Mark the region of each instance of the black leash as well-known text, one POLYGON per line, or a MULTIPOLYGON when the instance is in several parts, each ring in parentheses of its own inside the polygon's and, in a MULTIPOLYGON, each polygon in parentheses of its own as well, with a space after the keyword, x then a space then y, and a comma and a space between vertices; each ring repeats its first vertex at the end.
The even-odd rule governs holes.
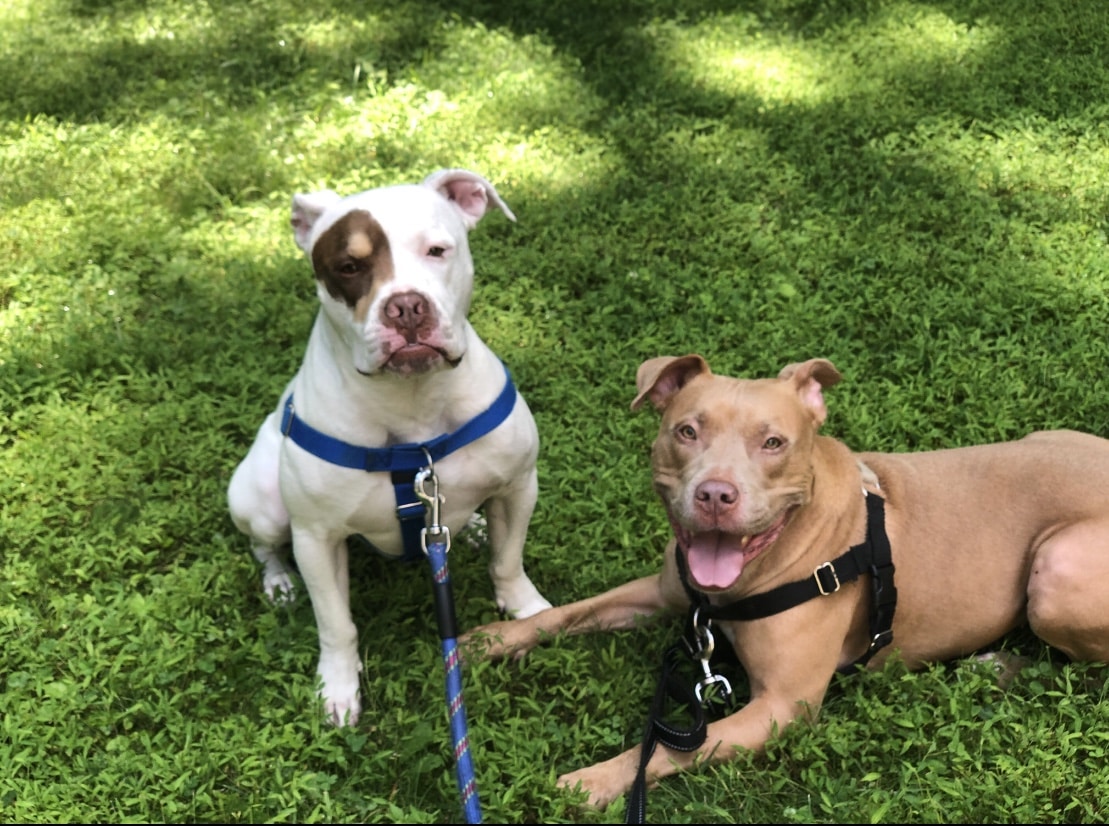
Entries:
POLYGON ((637 774, 627 801, 624 823, 641 824, 646 822, 647 765, 658 744, 680 751, 694 751, 703 745, 707 737, 706 709, 722 716, 733 703, 731 687, 726 678, 711 671, 708 661, 715 649, 711 626, 713 620, 748 621, 779 613, 814 598, 828 596, 865 573, 871 575, 870 643, 867 651, 854 662, 837 670, 841 673, 855 672, 892 640, 892 623, 896 605, 893 562, 885 527, 883 498, 867 493, 867 531, 865 540, 834 560, 819 564, 811 576, 722 606, 712 606, 704 593, 695 590, 690 583, 682 548, 676 549, 676 561, 680 579, 691 603, 687 630, 680 643, 668 648, 664 655, 658 683, 645 728, 637 774), (692 690, 674 674, 683 652, 700 661, 703 677, 692 690), (668 698, 687 707, 692 723, 687 729, 666 723, 664 716, 668 698))
POLYGON ((694 751, 702 746, 707 736, 707 727, 704 709, 687 683, 679 679, 674 672, 680 664, 679 656, 682 652, 683 644, 675 644, 665 651, 657 687, 650 709, 642 741, 640 760, 636 777, 627 801, 625 816, 625 824, 645 824, 647 783, 646 770, 649 761, 659 743, 669 748, 680 751, 694 751), (682 728, 668 723, 665 718, 667 704, 670 699, 687 708, 692 720, 689 728, 682 728))
POLYGON ((711 629, 711 619, 702 623, 700 609, 691 605, 686 630, 680 641, 665 651, 658 682, 646 723, 636 777, 627 801, 625 823, 645 824, 647 783, 647 766, 658 744, 679 751, 695 751, 703 745, 707 736, 707 712, 716 717, 723 716, 732 710, 733 698, 731 685, 725 677, 712 671, 709 662, 715 649, 715 641, 711 629), (685 709, 691 719, 690 725, 684 728, 672 724, 665 719, 668 699, 685 709), (690 689, 690 681, 679 678, 677 672, 683 663, 695 659, 699 662, 703 675, 690 689))

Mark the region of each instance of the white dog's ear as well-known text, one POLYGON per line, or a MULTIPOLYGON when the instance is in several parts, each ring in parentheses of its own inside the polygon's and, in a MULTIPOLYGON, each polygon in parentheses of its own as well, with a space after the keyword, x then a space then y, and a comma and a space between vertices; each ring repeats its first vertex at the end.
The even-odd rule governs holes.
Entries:
POLYGON ((664 410, 674 395, 696 376, 712 373, 704 358, 696 353, 677 358, 673 357, 657 357, 643 362, 637 370, 637 395, 631 404, 631 410, 637 410, 647 398, 660 411, 664 410))
POLYGON ((810 410, 817 424, 822 424, 826 418, 827 412, 823 397, 823 390, 836 384, 841 380, 842 376, 830 361, 823 359, 811 359, 805 362, 787 365, 780 372, 778 378, 792 383, 803 402, 810 410))
POLYGON ((421 184, 439 192, 459 208, 467 230, 473 229, 484 215, 491 204, 497 207, 512 221, 516 221, 516 217, 507 205, 500 197, 492 184, 476 173, 463 169, 443 169, 428 175, 421 184))
POLYGON ((341 200, 341 196, 330 190, 323 190, 315 192, 294 194, 292 202, 291 221, 296 243, 306 253, 310 252, 309 241, 313 227, 321 215, 331 206, 341 200))

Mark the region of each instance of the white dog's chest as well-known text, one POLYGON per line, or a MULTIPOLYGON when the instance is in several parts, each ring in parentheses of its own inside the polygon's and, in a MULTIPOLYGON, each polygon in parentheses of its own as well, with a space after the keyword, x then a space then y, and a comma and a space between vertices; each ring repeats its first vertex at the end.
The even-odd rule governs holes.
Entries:
MULTIPOLYGON (((284 451, 281 472, 281 490, 288 512, 300 526, 325 532, 333 538, 339 535, 360 534, 386 555, 400 555, 404 552, 400 521, 397 515, 397 495, 390 473, 359 471, 332 465, 305 454, 296 446, 284 451)), ((505 485, 506 479, 503 466, 497 473, 490 470, 488 464, 474 460, 471 449, 466 448, 434 464, 441 497, 440 522, 456 534, 464 528, 473 512, 505 485)))
MULTIPOLYGON (((392 483, 371 482, 366 493, 352 511, 348 523, 351 532, 362 535, 384 554, 400 556, 405 550, 401 537, 400 521, 396 512, 396 498, 392 483)), ((486 479, 475 485, 449 484, 440 479, 440 492, 443 498, 440 508, 440 524, 447 526, 453 535, 459 534, 466 525, 470 517, 495 490, 486 479)))

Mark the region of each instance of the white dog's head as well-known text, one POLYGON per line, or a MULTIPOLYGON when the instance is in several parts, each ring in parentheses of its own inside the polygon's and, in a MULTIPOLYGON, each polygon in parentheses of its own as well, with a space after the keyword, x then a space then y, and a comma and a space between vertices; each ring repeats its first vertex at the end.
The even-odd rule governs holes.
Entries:
POLYGON ((314 268, 322 309, 351 351, 355 369, 368 376, 385 371, 401 374, 420 373, 458 364, 465 354, 467 317, 473 285, 473 265, 467 235, 493 204, 514 222, 515 216, 486 179, 462 168, 434 172, 418 185, 402 185, 369 190, 344 198, 329 190, 294 195, 291 220, 297 245, 308 254, 314 268))

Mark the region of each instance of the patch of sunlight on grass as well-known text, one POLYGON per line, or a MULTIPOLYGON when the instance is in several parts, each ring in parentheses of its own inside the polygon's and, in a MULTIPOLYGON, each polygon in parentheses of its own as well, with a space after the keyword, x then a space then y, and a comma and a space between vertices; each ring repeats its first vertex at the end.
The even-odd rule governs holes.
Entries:
POLYGON ((8 0, 0 5, 0 31, 10 31, 10 26, 15 23, 26 23, 33 17, 33 10, 37 12, 42 4, 34 0, 8 0))
POLYGON ((462 166, 491 173, 494 166, 498 185, 523 184, 551 195, 580 185, 583 179, 611 174, 612 157, 606 155, 604 140, 582 126, 598 117, 604 106, 584 79, 579 65, 557 54, 552 46, 533 36, 518 37, 479 25, 465 26, 455 23, 443 48, 407 70, 394 86, 385 88, 383 73, 368 65, 361 80, 371 95, 349 94, 333 101, 318 113, 305 113, 298 144, 304 154, 326 153, 344 147, 371 160, 370 167, 353 168, 351 180, 325 182, 341 192, 382 183, 374 169, 387 173, 410 165, 403 178, 431 171, 421 158, 438 158, 440 165, 462 166))
POLYGON ((279 203, 269 202, 228 208, 222 218, 195 224, 182 234, 182 242, 207 261, 221 263, 242 261, 261 262, 266 270, 277 261, 288 258, 299 259, 302 255, 295 247, 289 221, 292 192, 287 199, 282 198, 279 203))
POLYGON ((840 29, 833 49, 796 37, 749 31, 746 19, 716 18, 688 28, 669 22, 654 25, 647 31, 665 64, 705 91, 733 96, 744 95, 758 99, 766 107, 794 104, 816 105, 851 95, 872 94, 898 75, 909 72, 940 71, 966 63, 977 54, 996 47, 1000 34, 997 29, 979 26, 969 28, 936 11, 922 10, 906 17, 888 16, 872 22, 856 21, 840 29))
POLYGON ((951 141, 953 150, 965 145, 967 163, 966 174, 983 188, 990 191, 1035 189, 1054 193, 1060 197, 1075 198, 1086 201, 1092 197, 1100 200, 1105 191, 1105 171, 1109 166, 1109 152, 1101 135, 1080 130, 1067 134, 1066 124, 1039 118, 1026 118, 1005 129, 994 128, 989 136, 976 136, 977 140, 951 141))

